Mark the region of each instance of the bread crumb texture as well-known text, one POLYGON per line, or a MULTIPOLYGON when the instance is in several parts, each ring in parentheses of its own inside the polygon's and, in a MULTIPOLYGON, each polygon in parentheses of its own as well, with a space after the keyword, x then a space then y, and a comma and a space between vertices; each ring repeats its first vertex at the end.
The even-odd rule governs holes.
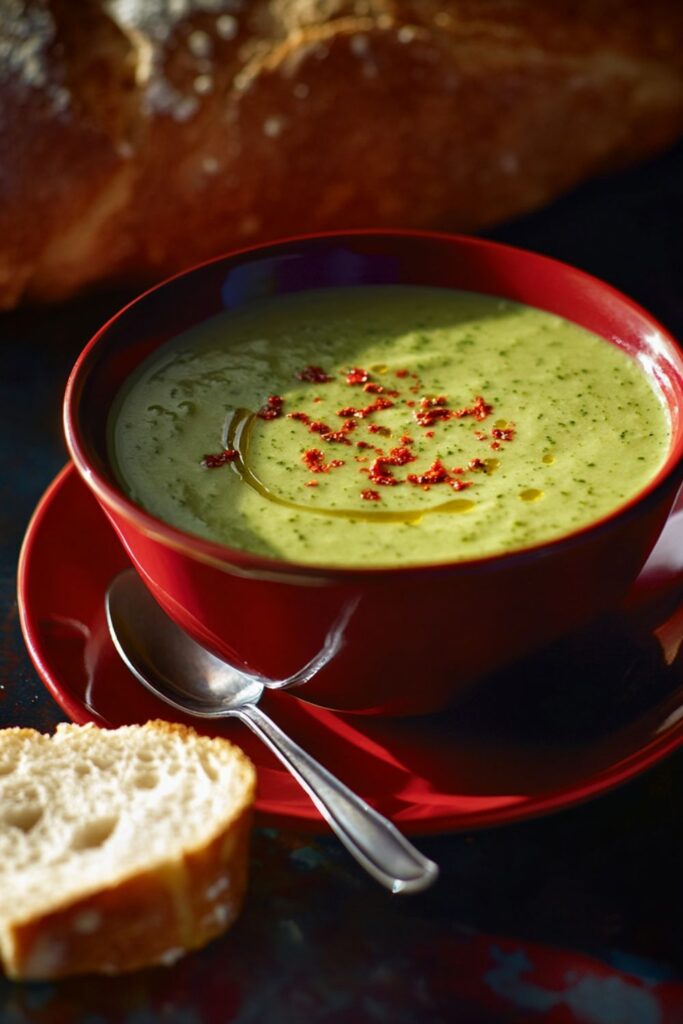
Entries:
POLYGON ((85 5, 48 0, 3 0, 0 45, 0 307, 11 307, 24 298, 58 299, 101 281, 147 282, 233 248, 302 232, 362 227, 435 227, 470 231, 535 208, 589 176, 658 151, 683 132, 683 3, 671 0, 578 0, 570 4, 547 4, 532 0, 165 0, 93 0, 85 5))
POLYGON ((241 908, 246 879, 249 830, 255 787, 254 767, 238 748, 222 739, 204 738, 187 727, 158 721, 106 731, 95 726, 59 725, 53 738, 25 728, 0 731, 0 951, 6 972, 12 977, 49 978, 90 971, 115 973, 155 963, 169 964, 189 949, 199 947, 229 927, 241 908))

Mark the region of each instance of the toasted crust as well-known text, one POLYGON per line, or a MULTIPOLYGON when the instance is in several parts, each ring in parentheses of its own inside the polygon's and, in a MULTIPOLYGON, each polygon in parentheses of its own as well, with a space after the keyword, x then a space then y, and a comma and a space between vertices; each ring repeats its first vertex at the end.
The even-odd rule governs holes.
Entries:
POLYGON ((5 972, 14 979, 42 979, 89 973, 117 974, 152 965, 171 965, 188 951, 202 947, 225 931, 239 916, 245 893, 251 812, 245 811, 232 822, 231 827, 207 845, 164 867, 134 876, 112 888, 93 893, 63 908, 12 927, 9 938, 10 955, 5 959, 5 972))
MULTIPOLYGON (((185 726, 156 720, 137 728, 161 737, 172 734, 207 749, 219 749, 230 758, 239 775, 239 800, 227 809, 221 827, 210 836, 162 860, 153 860, 148 869, 133 871, 109 884, 107 878, 73 898, 52 900, 50 907, 22 918, 21 911, 0 916, 0 949, 5 972, 14 979, 45 979, 92 972, 114 974, 156 964, 171 964, 186 952, 202 946, 225 931, 239 914, 244 898, 247 875, 249 838, 255 789, 255 769, 240 749, 222 739, 201 738, 185 726)), ((29 743, 42 736, 33 730, 15 729, 3 732, 29 743)), ((57 733, 63 735, 83 730, 102 735, 94 726, 60 726, 57 733)), ((4 733, 0 732, 0 751, 4 733)))
POLYGON ((92 0, 76 5, 61 0, 11 0, 0 31, 0 305, 8 307, 26 297, 57 298, 104 279, 151 280, 233 247, 298 232, 364 226, 420 226, 474 229, 538 206, 587 176, 659 150, 683 131, 683 5, 674 0, 583 0, 549 5, 530 0, 256 0, 252 3, 92 0))

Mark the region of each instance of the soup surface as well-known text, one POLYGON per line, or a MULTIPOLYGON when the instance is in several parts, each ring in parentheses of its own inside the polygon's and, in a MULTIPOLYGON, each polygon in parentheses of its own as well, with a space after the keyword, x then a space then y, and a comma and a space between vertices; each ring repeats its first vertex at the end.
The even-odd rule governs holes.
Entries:
POLYGON ((220 315, 163 345, 137 369, 118 397, 109 422, 111 454, 120 481, 130 497, 154 515, 185 530, 254 553, 291 561, 356 567, 448 562, 510 551, 571 532, 619 506, 652 478, 668 453, 670 430, 666 408, 639 364, 614 345, 553 314, 481 294, 404 286, 373 286, 303 292, 261 301, 220 315))

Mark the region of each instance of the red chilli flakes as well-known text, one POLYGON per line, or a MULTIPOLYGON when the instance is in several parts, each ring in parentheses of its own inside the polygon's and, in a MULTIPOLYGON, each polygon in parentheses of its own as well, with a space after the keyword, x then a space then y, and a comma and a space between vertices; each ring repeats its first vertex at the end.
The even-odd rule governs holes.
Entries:
POLYGON ((369 478, 372 482, 384 486, 394 486, 403 482, 394 477, 389 467, 402 466, 417 459, 407 447, 396 447, 390 451, 388 455, 380 455, 371 465, 369 471, 369 478))
POLYGON ((472 416, 476 421, 481 421, 488 417, 493 412, 493 407, 485 401, 482 396, 476 396, 472 405, 468 407, 453 411, 456 418, 462 418, 468 416, 472 416))
POLYGON ((216 468, 235 461, 239 458, 239 452, 235 449, 226 449, 220 453, 204 455, 201 461, 201 465, 205 468, 211 469, 216 468))
MULTIPOLYGON (((401 479, 394 475, 393 469, 417 461, 409 446, 415 443, 407 431, 400 435, 401 444, 387 453, 365 440, 351 441, 348 435, 358 427, 359 422, 377 412, 394 407, 399 392, 370 381, 370 372, 358 366, 344 372, 348 386, 361 386, 364 393, 377 396, 369 405, 363 407, 347 406, 338 410, 337 415, 344 421, 338 430, 302 411, 287 413, 288 417, 305 425, 309 432, 318 435, 323 442, 355 446, 359 450, 373 451, 376 455, 369 468, 358 468, 374 485, 393 486, 406 482, 428 490, 432 485, 445 484, 457 492, 472 487, 472 481, 461 479, 463 473, 489 471, 486 462, 479 458, 470 458, 466 469, 455 467, 449 471, 438 457, 423 473, 412 473, 401 479)), ((448 395, 425 395, 418 402, 404 398, 402 403, 412 410, 413 419, 422 427, 429 428, 438 422, 469 417, 480 423, 492 413, 493 407, 478 394, 470 405, 456 409, 450 408, 448 395)), ((305 483, 305 487, 317 487, 315 476, 345 465, 342 459, 326 459, 325 453, 316 447, 302 453, 301 460, 314 478, 305 483)), ((476 440, 490 440, 493 450, 514 439, 515 431, 509 423, 486 432, 474 430, 473 435, 476 440)), ((333 379, 322 367, 310 364, 295 374, 299 380, 310 383, 327 383, 333 379)), ((261 419, 270 420, 282 416, 284 399, 272 394, 257 414, 261 419)), ((220 453, 203 457, 202 465, 211 469, 233 461, 240 456, 233 448, 220 453)), ((401 369, 394 372, 397 379, 411 378, 417 383, 409 390, 417 392, 422 388, 417 374, 401 369)), ((366 427, 370 434, 390 436, 391 431, 385 426, 371 421, 366 427)), ((382 499, 379 491, 369 488, 360 492, 363 500, 376 502, 382 499)), ((355 462, 366 462, 366 456, 354 455, 355 462)), ((434 430, 427 429, 424 437, 433 438, 434 430)))
POLYGON ((448 408, 448 398, 442 395, 434 397, 425 397, 421 399, 418 411, 414 412, 414 419, 422 426, 429 427, 438 421, 449 420, 455 418, 459 419, 470 416, 480 422, 493 412, 493 407, 484 401, 483 396, 476 396, 472 405, 455 410, 448 408))
POLYGON ((343 418, 352 418, 363 419, 375 412, 394 407, 394 402, 387 398, 379 397, 371 404, 363 408, 358 408, 351 406, 345 407, 339 410, 337 415, 343 418))
POLYGON ((263 420, 271 420, 281 416, 284 402, 283 397, 276 395, 272 395, 268 397, 267 401, 258 411, 256 415, 263 420))
POLYGON ((450 420, 453 416, 453 411, 447 407, 447 400, 446 396, 439 396, 435 397, 423 397, 420 401, 418 410, 413 413, 415 419, 418 424, 422 426, 427 427, 440 420, 450 420))
POLYGON ((359 385, 363 385, 367 383, 370 377, 370 375, 368 371, 362 368, 351 368, 346 374, 346 383, 352 386, 359 385))
POLYGON ((347 436, 351 432, 355 429, 356 425, 355 421, 351 420, 343 424, 341 428, 335 431, 328 425, 321 421, 313 420, 306 412, 296 412, 287 414, 289 418, 302 423, 307 426, 310 432, 319 434, 323 440, 329 443, 338 443, 350 445, 351 443, 347 436))
POLYGON ((514 440, 515 432, 513 428, 509 427, 507 428, 495 428, 491 430, 491 437, 494 438, 490 446, 491 450, 498 451, 501 446, 501 442, 509 442, 514 440))
POLYGON ((302 370, 297 372, 295 376, 299 381, 314 383, 325 383, 330 382, 333 378, 324 371, 321 367, 312 365, 306 367, 302 370))
POLYGON ((331 460, 326 464, 324 453, 318 449, 313 448, 302 453, 301 459, 309 471, 313 473, 326 473, 333 469, 344 465, 344 461, 337 459, 331 460))
POLYGON ((389 454, 386 458, 387 462, 392 465, 401 466, 416 460, 416 456, 407 448, 402 446, 391 449, 389 454))
POLYGON ((508 442, 513 440, 515 433, 513 428, 509 428, 503 429, 499 428, 495 428, 491 430, 491 435, 495 440, 508 442))
POLYGON ((386 394, 390 397, 394 398, 398 397, 399 392, 393 389, 388 389, 378 383, 370 382, 363 385, 363 391, 367 393, 378 394, 386 394))
POLYGON ((452 476, 440 460, 436 459, 428 470, 421 474, 408 474, 407 481, 414 485, 425 486, 429 486, 442 483, 447 483, 456 491, 460 491, 466 489, 472 485, 470 481, 463 481, 452 476))

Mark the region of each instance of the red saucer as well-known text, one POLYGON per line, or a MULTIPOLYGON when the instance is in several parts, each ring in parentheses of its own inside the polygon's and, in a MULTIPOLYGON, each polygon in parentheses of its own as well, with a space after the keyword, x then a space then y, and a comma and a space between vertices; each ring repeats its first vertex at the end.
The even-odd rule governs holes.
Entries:
MULTIPOLYGON (((565 807, 605 791, 652 766, 683 743, 683 662, 678 653, 683 636, 683 512, 673 515, 651 559, 622 610, 481 686, 471 700, 451 713, 420 719, 391 720, 337 714, 314 707, 283 693, 267 693, 262 705, 279 723, 336 774, 409 833, 465 829, 514 821, 565 807)), ((41 499, 27 531, 19 566, 19 598, 22 629, 32 660, 48 690, 72 720, 113 726, 155 718, 182 718, 143 689, 122 665, 107 635, 102 603, 108 583, 128 560, 95 501, 72 467, 65 467, 41 499)), ((322 822, 310 800, 266 748, 239 723, 214 724, 193 721, 194 726, 230 736, 248 752, 259 770, 258 810, 275 824, 317 829, 322 822)))

